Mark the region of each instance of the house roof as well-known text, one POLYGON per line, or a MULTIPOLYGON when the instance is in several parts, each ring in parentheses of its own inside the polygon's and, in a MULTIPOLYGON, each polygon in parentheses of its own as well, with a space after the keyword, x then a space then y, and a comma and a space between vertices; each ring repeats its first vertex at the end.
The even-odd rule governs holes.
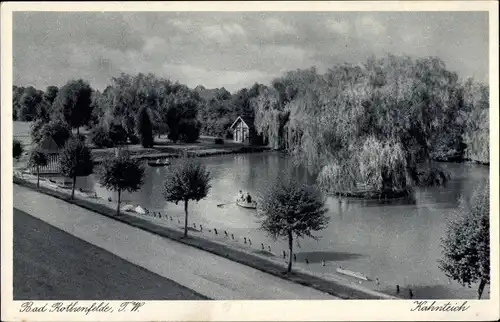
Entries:
POLYGON ((44 153, 59 153, 60 149, 60 148, 53 139, 53 138, 50 137, 46 137, 40 142, 39 147, 44 153))
POLYGON ((231 128, 232 128, 239 122, 237 121, 241 121, 246 124, 249 128, 253 128, 254 126, 254 118, 250 116, 238 116, 238 117, 230 127, 231 128))

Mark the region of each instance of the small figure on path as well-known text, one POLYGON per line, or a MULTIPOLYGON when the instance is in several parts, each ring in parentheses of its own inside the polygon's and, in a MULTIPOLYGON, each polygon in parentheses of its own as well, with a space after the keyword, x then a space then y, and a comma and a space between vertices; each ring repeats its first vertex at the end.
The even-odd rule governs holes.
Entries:
POLYGON ((293 254, 294 262, 296 262, 297 261, 296 254, 293 254))
POLYGON ((194 222, 193 224, 193 228, 196 228, 196 224, 194 222))
POLYGON ((217 229, 215 227, 214 229, 215 235, 218 235, 217 229))
POLYGON ((324 260, 322 260, 322 266, 326 266, 326 264, 324 260))
POLYGON ((201 224, 200 225, 200 231, 203 231, 203 228, 201 224))
POLYGON ((269 244, 268 247, 269 252, 271 252, 271 246, 269 244))
POLYGON ((171 215, 170 218, 171 222, 173 219, 173 217, 171 215))
POLYGON ((376 278, 376 285, 380 285, 380 282, 377 276, 376 278))
POLYGON ((245 236, 244 239, 244 244, 247 244, 247 240, 245 236))
POLYGON ((400 286, 398 285, 396 285, 396 294, 399 294, 400 292, 400 286))
POLYGON ((306 264, 309 264, 309 262, 307 258, 305 260, 306 264))
POLYGON ((265 244, 261 243, 262 250, 266 249, 264 247, 264 245, 265 244))
POLYGON ((112 198, 110 197, 108 197, 108 201, 111 202, 112 202, 112 198))
POLYGON ((234 239, 234 234, 231 234, 231 237, 233 241, 234 239))
POLYGON ((413 298, 413 294, 412 289, 409 289, 409 296, 411 300, 413 298))
POLYGON ((248 242, 249 240, 249 245, 253 245, 252 244, 250 237, 249 239, 248 242))
POLYGON ((227 231, 224 231, 226 237, 228 237, 228 235, 227 231))

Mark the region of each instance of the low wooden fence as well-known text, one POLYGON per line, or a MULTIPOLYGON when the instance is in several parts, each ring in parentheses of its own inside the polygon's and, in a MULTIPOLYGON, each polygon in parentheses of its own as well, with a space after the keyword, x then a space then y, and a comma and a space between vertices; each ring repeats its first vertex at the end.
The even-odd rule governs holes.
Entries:
MULTIPOLYGON (((59 156, 55 154, 53 155, 48 155, 47 158, 47 165, 42 167, 40 167, 40 174, 56 174, 60 173, 60 169, 59 156)), ((36 167, 32 167, 31 169, 30 167, 30 171, 33 175, 37 173, 37 171, 36 167)))

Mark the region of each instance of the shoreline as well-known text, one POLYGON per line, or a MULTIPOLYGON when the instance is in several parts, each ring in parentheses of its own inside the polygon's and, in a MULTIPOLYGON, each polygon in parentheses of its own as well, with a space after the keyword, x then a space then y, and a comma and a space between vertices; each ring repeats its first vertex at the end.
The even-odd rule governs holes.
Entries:
MULTIPOLYGON (((175 159, 183 157, 184 153, 189 157, 203 157, 220 156, 234 154, 244 154, 255 153, 272 152, 273 150, 268 147, 258 147, 248 146, 250 147, 228 148, 223 148, 219 149, 211 148, 194 150, 190 150, 182 151, 180 148, 178 152, 158 152, 142 154, 141 152, 137 152, 133 151, 130 155, 132 159, 144 161, 154 161, 158 159, 162 159, 167 158, 175 159)), ((94 159, 94 164, 98 164, 102 163, 107 156, 99 156, 94 159)), ((108 156, 114 155, 114 151, 107 152, 108 156)))
POLYGON ((285 268, 281 265, 273 261, 233 247, 192 234, 187 238, 183 238, 183 234, 181 230, 176 230, 172 228, 158 225, 153 222, 149 221, 138 216, 123 212, 118 216, 116 216, 115 210, 105 205, 97 203, 91 199, 85 199, 79 196, 75 193, 75 200, 70 200, 67 194, 45 186, 41 181, 40 189, 36 189, 36 184, 24 179, 13 177, 13 183, 37 192, 42 193, 81 207, 99 214, 158 235, 211 253, 234 261, 295 283, 314 288, 318 290, 338 297, 344 299, 403 299, 394 296, 351 283, 347 280, 333 279, 326 279, 298 269, 292 270, 292 274, 284 274, 285 268))

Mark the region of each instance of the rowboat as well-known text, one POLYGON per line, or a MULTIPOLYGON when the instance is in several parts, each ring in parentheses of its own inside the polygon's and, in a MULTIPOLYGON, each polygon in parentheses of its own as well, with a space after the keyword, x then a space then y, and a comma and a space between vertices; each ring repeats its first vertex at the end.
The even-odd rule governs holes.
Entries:
POLYGON ((144 215, 145 213, 146 215, 146 210, 140 206, 137 206, 134 210, 136 213, 144 215))
POLYGON ((357 278, 363 280, 367 281, 369 280, 368 277, 361 273, 348 270, 340 268, 337 268, 336 271, 341 274, 357 278))
POLYGON ((164 161, 157 160, 156 162, 148 162, 148 165, 152 167, 161 167, 168 166, 170 165, 170 161, 167 159, 164 161))
POLYGON ((247 201, 236 201, 236 204, 241 207, 251 209, 256 209, 257 207, 257 203, 255 202, 248 203, 247 201))

